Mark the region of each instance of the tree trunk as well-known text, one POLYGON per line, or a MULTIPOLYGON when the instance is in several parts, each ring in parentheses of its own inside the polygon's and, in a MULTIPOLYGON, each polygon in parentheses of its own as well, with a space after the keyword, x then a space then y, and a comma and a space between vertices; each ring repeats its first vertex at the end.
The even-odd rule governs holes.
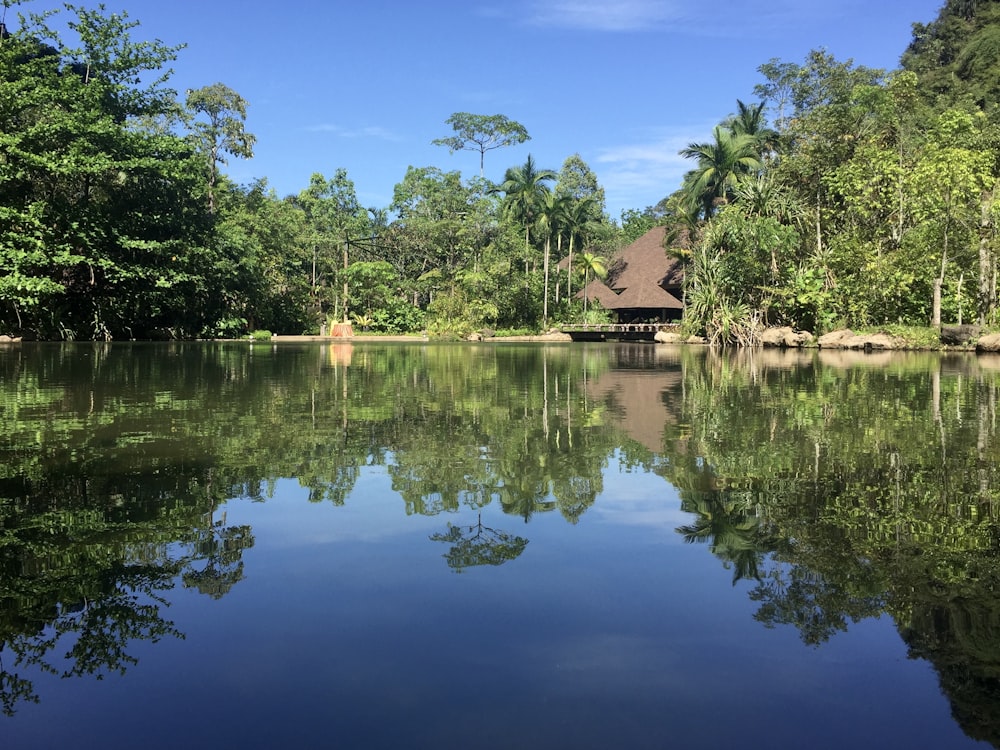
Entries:
MULTIPOLYGON (((554 275, 556 280, 555 287, 554 300, 556 305, 558 305, 560 301, 560 285, 561 279, 558 264, 554 275)), ((561 263, 562 253, 561 247, 562 243, 562 236, 560 233, 557 237, 557 259, 558 257, 561 263)))
POLYGON ((941 296, 943 279, 939 277, 934 279, 933 284, 932 313, 931 326, 940 328, 941 323, 941 296))
POLYGON ((568 273, 567 288, 567 299, 572 299, 572 278, 573 262, 574 240, 575 239, 573 233, 571 233, 569 243, 568 266, 567 275, 568 273))
POLYGON ((978 247, 979 263, 979 274, 977 308, 977 321, 980 326, 986 325, 991 318, 995 301, 992 291, 993 265, 994 265, 990 242, 992 231, 992 224, 990 216, 994 196, 992 192, 983 192, 981 204, 980 230, 978 247))
POLYGON ((940 328, 941 322, 941 305, 942 289, 946 270, 948 255, 948 227, 946 222, 943 240, 942 254, 940 270, 939 276, 934 280, 933 289, 932 312, 932 318, 931 325, 940 328))
POLYGON ((817 188, 816 205, 816 216, 815 223, 817 256, 822 256, 822 241, 821 218, 821 211, 820 192, 817 188))
POLYGON ((543 326, 547 328, 548 322, 548 310, 549 288, 549 266, 550 244, 550 239, 548 236, 545 241, 543 263, 543 282, 544 286, 543 299, 543 326))

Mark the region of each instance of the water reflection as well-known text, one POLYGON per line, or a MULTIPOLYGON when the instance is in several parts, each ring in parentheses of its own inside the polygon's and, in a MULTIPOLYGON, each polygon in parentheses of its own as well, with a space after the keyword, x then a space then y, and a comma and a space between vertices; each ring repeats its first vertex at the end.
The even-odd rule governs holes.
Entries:
POLYGON ((444 556, 450 568, 461 573, 465 568, 485 565, 499 566, 518 557, 524 550, 528 543, 527 539, 492 528, 483 525, 481 514, 477 514, 477 522, 469 526, 463 526, 448 524, 447 531, 429 536, 431 540, 448 543, 452 546, 444 556))
POLYGON ((749 595, 758 606, 755 618, 769 628, 786 624, 798 629, 805 644, 819 645, 857 621, 887 613, 894 619, 913 656, 928 659, 937 669, 956 718, 969 737, 1000 744, 996 709, 1000 704, 1000 574, 998 504, 997 380, 977 359, 901 354, 881 362, 857 353, 775 354, 757 352, 736 359, 709 357, 704 368, 687 368, 683 391, 672 403, 679 427, 667 422, 666 463, 657 470, 681 489, 682 507, 696 514, 696 521, 677 529, 689 542, 703 541, 733 572, 734 580, 753 580, 749 595))
POLYGON ((237 497, 267 503, 284 477, 306 488, 309 502, 351 507, 366 502, 359 484, 366 470, 381 466, 402 516, 449 516, 443 530, 421 536, 428 555, 441 555, 450 570, 522 566, 532 521, 541 515, 577 525, 601 499, 609 466, 658 475, 675 487, 691 520, 675 529, 684 542, 705 545, 731 572, 736 596, 749 596, 761 625, 796 628, 805 644, 817 647, 862 619, 890 615, 913 656, 933 663, 957 720, 968 735, 1000 746, 996 708, 1000 706, 1000 575, 998 503, 997 369, 992 360, 924 354, 875 356, 849 352, 744 352, 722 355, 688 347, 365 345, 324 346, 171 345, 27 346, 0 352, 0 695, 5 713, 38 698, 29 675, 35 668, 68 677, 121 673, 135 664, 129 643, 183 635, 164 614, 171 590, 179 585, 220 601, 246 576, 244 555, 257 541, 249 524, 229 524, 221 505, 237 497), (523 529, 524 536, 482 516, 490 508, 523 529))

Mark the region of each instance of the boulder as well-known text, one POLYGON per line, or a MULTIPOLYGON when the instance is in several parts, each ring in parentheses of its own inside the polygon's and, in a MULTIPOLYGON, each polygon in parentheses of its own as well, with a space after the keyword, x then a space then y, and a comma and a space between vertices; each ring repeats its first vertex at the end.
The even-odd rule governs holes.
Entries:
POLYGON ((980 336, 981 328, 976 325, 942 325, 940 333, 940 340, 942 344, 952 346, 959 346, 967 344, 980 336))
POLYGON ((832 331, 820 336, 817 343, 820 348, 845 348, 845 341, 856 337, 854 333, 851 329, 840 329, 832 331))
POLYGON ((901 341, 884 333, 878 333, 862 337, 864 340, 862 347, 866 350, 892 350, 901 348, 901 341))
POLYGON ((976 344, 976 352, 1000 352, 1000 333, 994 333, 992 334, 988 334, 979 338, 976 344))
POLYGON ((789 346, 786 342, 787 337, 795 335, 791 327, 785 326, 783 327, 773 327, 764 329, 761 335, 761 344, 766 347, 780 347, 789 346))
POLYGON ((548 342, 557 342, 572 341, 572 336, 554 329, 553 330, 535 337, 534 340, 548 342))
POLYGON ((804 331, 796 331, 792 328, 788 326, 766 328, 762 333, 760 340, 763 347, 799 348, 810 344, 814 341, 814 337, 810 332, 804 331))
POLYGON ((481 342, 483 339, 482 333, 474 332, 467 335, 466 340, 470 342, 481 342))
POLYGON ((793 332, 787 333, 784 339, 784 346, 788 348, 800 348, 812 344, 815 338, 811 332, 805 331, 793 332))
POLYGON ((654 342, 665 344, 676 344, 683 343, 684 339, 682 335, 675 332, 661 331, 657 331, 654 337, 654 342))
POLYGON ((16 343, 22 341, 21 337, 14 337, 7 335, 0 335, 0 343, 16 343))
POLYGON ((701 336, 692 335, 685 340, 685 343, 690 344, 707 344, 707 339, 701 336))

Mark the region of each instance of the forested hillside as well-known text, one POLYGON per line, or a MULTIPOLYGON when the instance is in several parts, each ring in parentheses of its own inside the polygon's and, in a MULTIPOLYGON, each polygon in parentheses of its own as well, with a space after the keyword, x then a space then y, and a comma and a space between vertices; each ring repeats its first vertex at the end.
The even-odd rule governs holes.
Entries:
MULTIPOLYGON (((169 63, 184 50, 140 40, 157 35, 124 14, 76 8, 8 18, 0 38, 0 334, 46 339, 107 339, 239 336, 259 328, 281 333, 313 332, 345 317, 359 330, 460 335, 479 328, 530 331, 586 315, 581 302, 572 298, 586 274, 600 273, 614 250, 656 223, 668 226, 668 251, 686 259, 686 328, 721 341, 750 337, 765 322, 822 331, 837 325, 937 324, 943 322, 996 323, 996 202, 1000 124, 996 103, 1000 60, 1000 1, 949 0, 931 23, 917 23, 898 71, 873 70, 816 50, 800 63, 774 59, 760 66, 761 82, 707 138, 683 150, 692 167, 681 187, 654 207, 626 211, 618 222, 607 215, 597 176, 578 155, 569 154, 559 169, 528 160, 510 167, 500 184, 430 165, 406 170, 389 206, 362 206, 347 171, 315 175, 298 193, 279 197, 265 180, 237 185, 226 174, 227 159, 252 157, 255 137, 244 127, 249 103, 222 82, 180 94, 170 88, 169 63)), ((530 140, 527 127, 505 117, 456 112, 446 122, 454 134, 434 142, 451 150, 490 151, 530 140)))

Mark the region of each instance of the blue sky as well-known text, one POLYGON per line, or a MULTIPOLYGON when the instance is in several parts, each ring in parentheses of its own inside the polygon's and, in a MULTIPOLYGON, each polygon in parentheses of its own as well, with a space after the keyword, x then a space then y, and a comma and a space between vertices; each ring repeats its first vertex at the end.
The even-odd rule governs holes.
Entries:
MULTIPOLYGON (((712 127, 734 110, 736 100, 753 101, 753 87, 762 80, 756 68, 772 58, 801 64, 809 50, 822 47, 839 59, 893 70, 910 39, 912 22, 934 20, 944 0, 570 0, 286 0, 280 3, 252 0, 104 0, 109 11, 125 10, 142 24, 135 37, 187 45, 176 61, 171 85, 180 91, 222 81, 250 102, 246 127, 258 137, 252 161, 231 160, 226 171, 240 183, 264 176, 280 196, 300 191, 315 171, 330 176, 338 166, 346 168, 364 206, 386 207, 409 165, 458 170, 466 177, 478 175, 478 154, 430 145, 432 140, 453 134, 444 122, 454 111, 505 115, 524 124, 532 138, 526 144, 486 153, 486 177, 496 180, 531 153, 540 166, 558 170, 567 157, 577 152, 593 169, 606 190, 609 213, 616 219, 624 208, 645 208, 673 191, 690 165, 676 153, 690 142, 709 139, 712 127)), ((38 11, 57 3, 37 0, 27 7, 38 11)))

